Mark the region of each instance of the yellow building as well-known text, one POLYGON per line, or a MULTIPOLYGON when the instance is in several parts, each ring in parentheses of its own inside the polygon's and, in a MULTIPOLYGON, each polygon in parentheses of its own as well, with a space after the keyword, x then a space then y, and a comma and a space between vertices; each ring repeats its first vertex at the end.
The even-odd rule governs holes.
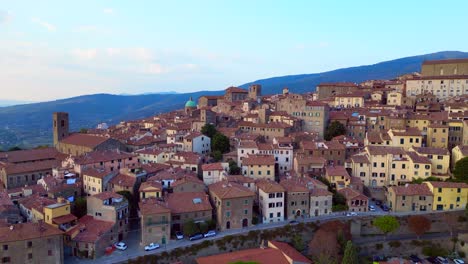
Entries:
POLYGON ((422 148, 414 148, 410 149, 428 158, 431 162, 431 171, 432 169, 431 175, 435 177, 442 177, 445 179, 450 177, 450 172, 449 168, 450 164, 450 153, 447 149, 443 148, 420 147, 422 148))
POLYGON ((427 146, 430 147, 447 148, 448 146, 448 135, 449 127, 446 125, 432 124, 428 126, 427 137, 427 146))
POLYGON ((325 172, 326 179, 333 185, 331 186, 335 186, 337 190, 344 188, 349 186, 351 182, 351 178, 350 176, 344 167, 345 166, 330 166, 326 168, 326 174, 325 172))
POLYGON ((117 173, 113 172, 109 172, 104 169, 99 169, 89 168, 82 171, 83 179, 83 187, 84 193, 90 196, 103 192, 107 191, 107 182, 117 173))
POLYGON ((420 147, 422 143, 422 138, 423 138, 422 134, 420 130, 415 128, 409 128, 405 129, 390 129, 388 132, 389 137, 390 135, 391 141, 391 146, 404 148, 406 150, 410 149, 412 147, 420 147))
POLYGON ((154 180, 150 180, 146 182, 143 182, 140 186, 139 191, 140 195, 140 199, 151 198, 158 198, 162 197, 163 187, 161 183, 162 182, 152 181, 154 180))
POLYGON ((387 93, 387 105, 396 106, 401 106, 402 104, 402 100, 403 96, 401 92, 394 91, 387 93))
POLYGON ((452 162, 451 167, 452 165, 452 170, 454 169, 456 162, 463 158, 468 157, 468 145, 461 145, 457 146, 452 149, 452 162))
POLYGON ((362 94, 360 93, 354 93, 350 94, 342 94, 336 95, 334 99, 333 106, 339 108, 347 108, 360 107, 364 107, 364 98, 362 94))
POLYGON ((433 210, 441 211, 458 210, 464 210, 466 206, 467 202, 468 194, 468 184, 464 183, 450 182, 423 182, 426 183, 433 194, 434 195, 433 210))
POLYGON ((386 193, 386 197, 387 205, 391 208, 393 212, 416 212, 414 211, 424 212, 424 211, 428 212, 432 211, 433 197, 432 193, 426 184, 406 184, 401 186, 393 186, 389 187, 386 193))
POLYGON ((244 176, 256 179, 266 178, 275 181, 275 158, 271 155, 267 156, 259 155, 249 155, 243 159, 242 168, 242 172, 244 176))

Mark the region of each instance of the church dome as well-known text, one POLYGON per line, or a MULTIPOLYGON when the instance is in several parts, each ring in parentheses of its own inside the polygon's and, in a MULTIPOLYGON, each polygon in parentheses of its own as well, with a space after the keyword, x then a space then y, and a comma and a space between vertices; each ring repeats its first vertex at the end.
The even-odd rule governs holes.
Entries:
POLYGON ((196 108, 197 106, 197 105, 192 99, 192 97, 190 97, 190 99, 186 102, 185 107, 188 108, 186 107, 191 108, 196 108))

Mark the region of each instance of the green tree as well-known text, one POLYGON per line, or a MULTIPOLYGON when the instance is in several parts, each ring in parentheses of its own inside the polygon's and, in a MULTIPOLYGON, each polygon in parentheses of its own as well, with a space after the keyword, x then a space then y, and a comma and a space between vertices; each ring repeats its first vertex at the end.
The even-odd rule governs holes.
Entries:
POLYGON ((208 137, 213 138, 213 136, 217 133, 218 133, 214 125, 212 124, 205 124, 201 129, 201 133, 208 137))
POLYGON ((8 151, 16 151, 21 150, 23 149, 18 146, 15 146, 10 148, 9 147, 8 151))
POLYGON ((295 249, 301 252, 305 249, 305 244, 303 240, 301 235, 297 234, 295 234, 292 239, 292 243, 295 249))
POLYGON ((185 235, 190 236, 198 232, 198 229, 193 219, 191 219, 184 223, 183 227, 183 231, 185 235))
POLYGON ((398 221, 394 216, 386 215, 384 216, 380 216, 376 218, 373 222, 374 227, 375 226, 382 231, 385 235, 385 240, 387 235, 387 234, 392 232, 398 229, 400 225, 398 221))
POLYGON ((359 261, 357 251, 355 247, 352 242, 353 241, 347 241, 343 257, 342 262, 342 264, 359 264, 359 261))
POLYGON ((212 152, 212 157, 213 157, 215 161, 219 161, 222 160, 222 156, 223 157, 221 152, 218 150, 216 150, 212 152))
POLYGON ((454 176, 457 181, 468 183, 468 157, 465 157, 456 162, 455 167, 453 173, 454 176))
POLYGON ((229 138, 224 135, 220 133, 216 133, 213 137, 211 141, 212 151, 220 151, 221 153, 225 153, 229 152, 230 148, 230 142, 229 138))
POLYGON ((80 218, 87 214, 87 203, 86 199, 82 197, 78 197, 75 201, 74 206, 74 210, 73 214, 78 218, 80 218))
POLYGON ((237 175, 241 174, 241 170, 240 168, 235 161, 231 160, 229 162, 229 174, 233 175, 237 175))
POLYGON ((338 121, 333 121, 327 128, 325 132, 324 138, 328 141, 337 136, 346 134, 346 129, 344 125, 338 121))

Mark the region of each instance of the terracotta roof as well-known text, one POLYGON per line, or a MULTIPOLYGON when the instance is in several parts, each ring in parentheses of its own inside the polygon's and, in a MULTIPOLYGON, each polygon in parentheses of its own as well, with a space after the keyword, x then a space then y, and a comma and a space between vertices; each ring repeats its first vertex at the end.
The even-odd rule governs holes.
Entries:
POLYGON ((190 132, 190 133, 184 136, 184 139, 192 140, 197 137, 204 136, 202 133, 194 131, 195 132, 190 132))
POLYGON ((403 155, 406 153, 403 148, 399 147, 383 146, 367 146, 367 148, 370 154, 373 155, 385 155, 389 154, 394 155, 403 155))
POLYGON ((93 243, 100 239, 104 235, 109 232, 110 232, 114 225, 114 223, 109 221, 105 221, 96 219, 92 216, 86 215, 79 219, 78 224, 73 228, 67 231, 66 233, 71 235, 72 241, 79 242, 84 242, 93 243))
POLYGON ((172 213, 176 214, 192 212, 212 210, 212 207, 210 203, 209 198, 207 194, 203 192, 183 192, 181 193, 172 193, 167 195, 166 201, 172 213))
POLYGON ((110 172, 109 172, 104 169, 91 168, 87 168, 81 171, 83 176, 88 176, 92 177, 99 178, 101 179, 110 174, 110 172))
POLYGON ((256 194, 249 189, 240 184, 233 182, 223 181, 219 181, 221 182, 214 183, 208 186, 208 188, 210 193, 214 193, 218 198, 223 199, 228 199, 244 197, 252 197, 256 194))
POLYGON ((422 137, 421 131, 418 129, 413 127, 409 127, 404 130, 391 129, 391 133, 392 132, 394 136, 420 136, 422 137))
POLYGON ((110 138, 99 136, 91 135, 78 133, 74 133, 63 139, 59 142, 66 144, 81 146, 89 147, 90 148, 94 148, 108 140, 110 138))
POLYGON ((336 86, 341 87, 357 87, 359 86, 355 83, 347 82, 335 82, 331 83, 321 83, 316 86, 333 86, 338 87, 336 86))
POLYGON ((293 177, 289 179, 284 179, 280 181, 280 185, 283 186, 287 193, 288 192, 309 192, 309 189, 308 189, 303 181, 301 181, 295 177, 293 177))
POLYGON ((144 148, 146 149, 141 149, 136 151, 135 153, 140 154, 157 155, 162 154, 160 153, 165 153, 163 152, 165 151, 153 148, 144 148))
POLYGON ((71 214, 66 214, 68 215, 59 216, 61 217, 56 217, 52 219, 53 223, 60 225, 61 224, 68 223, 77 219, 77 217, 75 215, 71 214))
POLYGON ((314 188, 309 190, 310 195, 315 197, 326 196, 332 196, 333 194, 327 190, 326 189, 318 188, 314 188))
POLYGON ((248 93, 248 91, 237 87, 230 87, 226 89, 225 92, 228 93, 248 93))
POLYGON ((433 181, 429 181, 431 182, 426 182, 432 184, 433 187, 436 188, 468 188, 468 184, 460 182, 449 182, 433 181))
POLYGON ((249 140, 241 140, 239 144, 239 148, 257 148, 257 143, 255 141, 249 140))
POLYGON ((347 187, 339 190, 337 191, 340 193, 348 200, 356 199, 357 198, 361 198, 368 199, 368 197, 361 193, 351 188, 347 187))
POLYGON ((226 177, 229 182, 245 183, 255 183, 255 179, 241 175, 230 175, 226 177))
POLYGON ((468 156, 468 145, 460 145, 458 146, 462 154, 462 155, 467 156, 468 156))
POLYGON ((423 61, 422 65, 426 65, 443 64, 462 63, 468 63, 468 59, 445 59, 443 60, 427 60, 423 61))
POLYGON ((39 196, 38 194, 33 194, 35 195, 28 196, 21 199, 17 202, 29 210, 36 209, 38 212, 43 213, 43 208, 49 205, 54 204, 57 202, 51 198, 39 196))
POLYGON ((60 236, 64 233, 56 228, 48 224, 44 223, 32 223, 28 222, 28 223, 15 224, 11 225, 13 227, 11 230, 10 226, 5 227, 0 227, 0 243, 12 242, 19 241, 37 239, 37 238, 55 236, 60 236))
POLYGON ((407 152, 408 157, 415 163, 424 164, 431 164, 431 161, 426 156, 420 155, 415 152, 407 152))
POLYGON ((224 170, 223 165, 222 167, 222 163, 219 162, 217 163, 203 164, 202 167, 202 171, 220 171, 224 170))
POLYGON ((129 187, 133 188, 135 185, 136 181, 136 177, 130 176, 125 174, 119 173, 118 175, 112 178, 109 182, 110 183, 115 185, 129 187))
POLYGON ((417 152, 421 154, 432 155, 450 155, 449 151, 445 148, 427 147, 413 147, 413 149, 417 152))
POLYGON ((284 187, 278 183, 277 182, 265 179, 261 179, 256 181, 256 185, 258 189, 260 189, 266 193, 284 192, 286 191, 284 187))
POLYGON ((141 199, 143 200, 139 202, 140 213, 143 215, 157 214, 161 214, 170 213, 171 210, 168 207, 165 203, 154 198, 149 198, 151 199, 141 199))
POLYGON ((155 181, 148 181, 141 183, 141 184, 139 188, 139 192, 153 192, 156 190, 163 190, 163 187, 161 182, 155 181))
POLYGON ((91 196, 101 200, 106 200, 112 198, 123 198, 123 196, 114 192, 106 191, 107 192, 102 192, 98 194, 91 196))
POLYGON ((270 244, 274 247, 278 249, 285 255, 294 262, 308 263, 312 263, 311 261, 291 246, 288 244, 284 242, 274 241, 269 241, 270 244))
POLYGON ((16 163, 18 164, 10 163, 6 163, 0 162, 0 170, 3 166, 7 174, 18 174, 32 172, 50 170, 55 167, 59 165, 59 161, 55 160, 45 160, 43 161, 39 161, 23 163, 16 163))
POLYGON ((242 160, 243 165, 273 165, 275 164, 275 160, 274 156, 270 155, 266 156, 260 155, 250 155, 246 157, 242 160))
POLYGON ((349 173, 348 172, 344 167, 345 166, 330 166, 326 167, 326 172, 327 176, 341 176, 350 177, 349 173))
POLYGON ((200 257, 196 259, 197 264, 227 264, 242 261, 246 262, 251 261, 264 264, 264 263, 285 264, 290 264, 289 260, 285 257, 281 251, 276 249, 270 248, 261 249, 260 247, 256 249, 250 249, 235 251, 234 252, 204 257, 200 257))
POLYGON ((426 184, 407 184, 403 186, 393 186, 389 187, 389 189, 394 191, 396 195, 405 195, 409 196, 414 195, 418 195, 433 196, 433 195, 429 188, 426 184))
POLYGON ((6 159, 8 162, 15 163, 40 160, 55 159, 62 155, 54 148, 40 148, 42 149, 23 150, 15 151, 11 151, 0 153, 0 159, 6 159))

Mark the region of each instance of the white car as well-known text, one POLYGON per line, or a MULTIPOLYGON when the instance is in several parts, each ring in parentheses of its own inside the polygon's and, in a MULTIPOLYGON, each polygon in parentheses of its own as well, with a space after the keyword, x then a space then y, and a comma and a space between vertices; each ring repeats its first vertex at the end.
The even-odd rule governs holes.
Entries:
POLYGON ((370 205, 369 207, 369 211, 373 212, 373 211, 377 210, 376 209, 374 205, 370 205))
POLYGON ((151 243, 148 245, 144 247, 145 251, 149 251, 154 250, 160 248, 160 245, 156 243, 151 243))
POLYGON ((115 247, 116 248, 120 250, 125 250, 129 247, 123 242, 119 242, 114 245, 115 247))
POLYGON ((355 212, 349 212, 345 215, 348 216, 357 216, 357 213, 355 212))
POLYGON ((203 235, 205 238, 208 237, 216 236, 216 232, 213 230, 211 230, 209 231, 203 235))
POLYGON ((456 264, 465 264, 465 262, 461 259, 453 259, 453 262, 456 264))
POLYGON ((181 232, 176 232, 176 236, 177 240, 180 240, 184 238, 184 234, 181 232))

